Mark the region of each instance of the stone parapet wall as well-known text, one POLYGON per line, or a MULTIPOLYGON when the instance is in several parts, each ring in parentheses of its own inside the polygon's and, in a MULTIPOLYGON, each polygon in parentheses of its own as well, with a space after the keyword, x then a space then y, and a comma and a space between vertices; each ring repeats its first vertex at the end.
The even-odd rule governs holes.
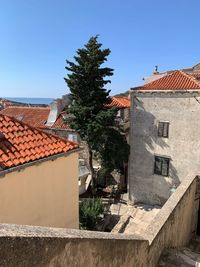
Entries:
POLYGON ((176 191, 169 199, 154 219, 151 224, 147 229, 145 235, 150 244, 147 258, 149 263, 148 267, 152 267, 156 266, 159 258, 162 252, 166 248, 179 247, 187 245, 196 231, 198 212, 199 200, 195 200, 196 198, 197 187, 198 177, 191 179, 191 176, 188 176, 180 185, 176 191))
POLYGON ((42 266, 57 267, 65 266, 70 267, 90 267, 133 266, 145 266, 145 255, 149 242, 135 236, 126 236, 118 234, 114 235, 109 233, 105 233, 73 230, 67 230, 52 228, 37 227, 13 225, 0 225, 0 267, 14 267, 12 266, 25 267, 44 267, 42 266))
POLYGON ((198 177, 192 178, 190 176, 183 180, 181 184, 175 192, 169 199, 155 218, 147 230, 143 237, 131 235, 96 232, 39 227, 0 224, 0 266, 13 267, 13 266, 24 267, 30 266, 51 267, 72 267, 129 267, 155 267, 163 250, 168 247, 178 247, 187 244, 191 238, 195 229, 197 214, 195 215, 197 202, 195 202, 195 197, 197 189, 197 183, 198 177))

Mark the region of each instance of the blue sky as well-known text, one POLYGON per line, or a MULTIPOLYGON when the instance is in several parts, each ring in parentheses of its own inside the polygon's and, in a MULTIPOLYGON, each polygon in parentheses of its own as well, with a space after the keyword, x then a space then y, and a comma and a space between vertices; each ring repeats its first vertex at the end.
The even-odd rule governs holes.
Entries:
POLYGON ((99 40, 105 48, 110 48, 112 52, 107 61, 107 66, 114 68, 114 74, 111 78, 112 83, 109 87, 113 94, 125 91, 141 83, 143 77, 152 73, 154 66, 158 65, 160 71, 188 67, 200 62, 200 21, 199 16, 200 0, 0 0, 0 96, 37 97, 58 97, 65 93, 69 92, 63 78, 66 76, 65 59, 71 60, 77 48, 82 47, 92 35, 100 34, 99 40))

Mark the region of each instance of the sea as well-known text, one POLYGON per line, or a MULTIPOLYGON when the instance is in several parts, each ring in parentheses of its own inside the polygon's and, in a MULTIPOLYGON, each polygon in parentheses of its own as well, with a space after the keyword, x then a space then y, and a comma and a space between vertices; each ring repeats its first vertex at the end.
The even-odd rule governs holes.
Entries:
POLYGON ((36 98, 20 97, 3 97, 6 99, 17 102, 31 104, 44 104, 48 105, 55 99, 51 98, 36 98))

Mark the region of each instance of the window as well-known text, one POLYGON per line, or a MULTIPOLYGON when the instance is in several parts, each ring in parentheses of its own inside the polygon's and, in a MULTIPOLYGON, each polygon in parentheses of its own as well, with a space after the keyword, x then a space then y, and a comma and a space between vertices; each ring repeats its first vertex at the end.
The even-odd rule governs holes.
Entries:
POLYGON ((169 160, 171 159, 163 157, 155 156, 154 172, 154 174, 165 176, 168 176, 169 174, 169 160))
POLYGON ((75 142, 78 142, 78 139, 77 134, 68 134, 68 140, 75 142))
POLYGON ((169 132, 169 122, 159 122, 158 125, 158 135, 159 137, 163 137, 168 138, 169 132))
POLYGON ((117 116, 116 114, 117 117, 121 117, 121 111, 119 109, 117 112, 117 116))

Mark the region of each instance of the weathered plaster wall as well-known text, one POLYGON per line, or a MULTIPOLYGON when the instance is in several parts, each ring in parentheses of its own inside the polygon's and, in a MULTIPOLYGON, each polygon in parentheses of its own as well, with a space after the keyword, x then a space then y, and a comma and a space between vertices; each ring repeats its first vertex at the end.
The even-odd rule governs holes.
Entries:
POLYGON ((11 267, 15 266, 24 267, 48 267, 95 267, 116 267, 129 266, 142 267, 146 266, 145 252, 147 251, 148 242, 136 237, 130 236, 123 236, 119 234, 115 235, 103 233, 95 232, 73 230, 55 229, 25 226, 1 225, 0 228, 0 267, 11 267))
POLYGON ((131 152, 129 164, 129 193, 131 202, 140 202, 163 205, 180 183, 181 179, 186 177, 192 171, 194 176, 199 173, 200 167, 199 163, 200 153, 200 119, 200 92, 193 93, 183 92, 144 92, 132 92, 132 98, 131 121, 131 134, 130 138, 131 148, 131 152), (165 177, 154 174, 154 155, 170 157, 169 177, 165 177), (169 121, 169 138, 162 138, 157 136, 157 126, 159 121, 169 121))
POLYGON ((13 225, 0 225, 0 266, 5 267, 11 267, 15 266, 24 267, 34 267, 38 266, 43 267, 95 267, 156 267, 158 261, 163 249, 167 247, 177 247, 182 246, 188 243, 192 235, 196 223, 195 204, 196 206, 195 198, 197 183, 197 178, 186 177, 174 194, 168 200, 149 227, 143 237, 128 235, 85 231, 38 227, 13 225))
POLYGON ((189 175, 180 185, 176 191, 168 200, 154 219, 150 226, 147 229, 145 235, 147 240, 149 240, 150 244, 147 258, 149 263, 148 267, 155 267, 162 252, 165 248, 180 247, 184 246, 188 244, 192 236, 196 231, 198 214, 199 200, 197 194, 196 196, 198 182, 198 178, 192 179, 189 175))
POLYGON ((6 223, 23 224, 74 228, 78 228, 79 224, 78 213, 78 153, 76 152, 65 156, 60 157, 54 160, 50 160, 36 164, 20 170, 7 173, 4 177, 0 177, 0 223, 6 223))

